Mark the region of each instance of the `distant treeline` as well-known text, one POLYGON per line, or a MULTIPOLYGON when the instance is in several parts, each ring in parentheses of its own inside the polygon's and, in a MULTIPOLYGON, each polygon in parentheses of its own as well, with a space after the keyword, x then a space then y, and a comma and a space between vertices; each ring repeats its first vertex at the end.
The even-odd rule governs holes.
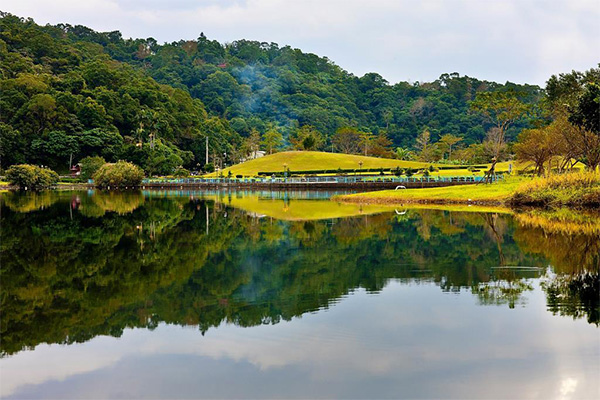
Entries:
POLYGON ((403 82, 391 85, 375 72, 357 78, 328 59, 287 46, 243 40, 222 44, 200 33, 197 39, 161 44, 154 39, 124 39, 119 31, 101 33, 79 25, 38 25, 33 21, 2 12, 0 16, 0 57, 2 61, 0 81, 0 124, 1 164, 3 168, 16 163, 35 163, 61 170, 87 156, 102 156, 108 161, 127 160, 139 164, 148 175, 172 173, 178 165, 195 171, 209 163, 222 165, 240 161, 260 147, 270 152, 289 146, 311 149, 332 148, 334 133, 348 127, 370 133, 392 150, 399 146, 412 148, 416 137, 426 129, 434 142, 445 134, 460 137, 464 146, 482 142, 494 122, 469 106, 479 93, 509 91, 518 95, 520 101, 530 106, 529 112, 514 121, 506 133, 507 140, 514 139, 522 129, 533 127, 543 116, 538 106, 544 94, 538 86, 488 82, 454 73, 444 74, 431 83, 403 82), (259 138, 253 146, 243 145, 253 134, 259 138), (209 159, 205 157, 207 136, 209 159))

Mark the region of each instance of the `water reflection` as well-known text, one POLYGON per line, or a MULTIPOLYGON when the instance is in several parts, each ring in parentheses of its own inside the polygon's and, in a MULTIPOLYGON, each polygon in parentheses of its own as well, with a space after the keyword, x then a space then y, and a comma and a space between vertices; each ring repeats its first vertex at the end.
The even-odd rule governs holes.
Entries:
MULTIPOLYGON (((339 375, 321 371, 329 379, 362 381, 362 388, 349 384, 341 393, 317 384, 314 395, 303 391, 304 397, 391 397, 399 387, 395 382, 408 382, 419 372, 435 373, 435 365, 453 359, 474 369, 475 360, 497 360, 498 348, 473 334, 492 334, 499 325, 519 326, 524 336, 505 358, 512 359, 527 346, 548 352, 543 342, 533 346, 535 332, 524 334, 526 325, 516 310, 526 310, 527 316, 556 331, 556 340, 570 332, 557 316, 564 315, 598 325, 599 229, 597 216, 481 213, 418 209, 333 219, 283 221, 252 210, 260 202, 280 204, 281 198, 250 194, 188 193, 180 195, 50 192, 38 196, 3 195, 1 258, 2 302, 1 349, 5 364, 26 366, 26 353, 57 359, 82 356, 72 347, 46 347, 41 343, 88 343, 94 356, 72 361, 112 376, 130 373, 137 356, 148 357, 144 362, 209 370, 211 366, 240 375, 238 367, 221 359, 248 361, 245 392, 207 391, 192 397, 214 397, 227 392, 229 397, 278 396, 284 386, 268 385, 268 379, 280 379, 291 387, 298 385, 268 369, 283 365, 312 381, 309 365, 315 364, 339 369, 339 375), (125 343, 114 349, 99 335, 121 336, 125 343), (167 354, 206 356, 209 361, 170 359, 167 354), (446 353, 435 344, 435 339, 456 347, 456 352, 446 353), (265 392, 250 388, 253 378, 264 381, 265 392), (370 376, 387 382, 378 388, 365 380, 370 376), (199 328, 181 332, 163 323, 199 328), (344 354, 354 354, 359 365, 352 365, 344 354), (473 328, 465 345, 460 334, 473 328), (472 305, 500 305, 500 314, 491 307, 476 307, 472 305), (154 334, 128 328, 154 328, 154 334), (476 329, 469 317, 482 321, 476 329), (461 294, 449 303, 447 294, 461 294), (297 319, 310 320, 307 327, 297 319), (341 324, 347 331, 332 328, 341 324)), ((299 210, 325 200, 289 196, 287 201, 299 210)), ((447 371, 434 385, 450 384, 451 373, 447 371)), ((44 388, 61 398, 60 384, 44 388)), ((3 377, 21 381, 2 365, 3 377)), ((598 369, 588 353, 586 366, 598 369)), ((495 365, 496 373, 508 373, 501 365, 495 365)), ((430 396, 447 397, 431 388, 430 396)), ((105 397, 99 387, 94 397, 105 397)), ((187 397, 182 387, 176 397, 187 397)), ((41 397, 33 388, 30 396, 41 397)), ((130 386, 124 393, 136 393, 130 386)))

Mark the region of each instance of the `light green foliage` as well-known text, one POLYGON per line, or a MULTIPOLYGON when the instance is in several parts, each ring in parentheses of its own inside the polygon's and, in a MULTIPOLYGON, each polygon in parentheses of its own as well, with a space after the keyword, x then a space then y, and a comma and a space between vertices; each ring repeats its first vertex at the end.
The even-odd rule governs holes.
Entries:
POLYGON ((55 185, 58 181, 59 177, 57 173, 49 169, 27 164, 17 164, 19 165, 14 165, 8 168, 6 172, 6 178, 10 184, 15 186, 20 189, 39 190, 45 189, 55 185))
POLYGON ((274 128, 270 128, 264 135, 261 144, 268 154, 273 154, 273 152, 278 150, 283 144, 283 137, 280 131, 274 128))
POLYGON ((116 163, 108 163, 102 166, 93 176, 94 182, 97 187, 106 188, 134 187, 139 185, 144 177, 143 171, 138 167, 131 163, 123 161, 119 161, 116 163))

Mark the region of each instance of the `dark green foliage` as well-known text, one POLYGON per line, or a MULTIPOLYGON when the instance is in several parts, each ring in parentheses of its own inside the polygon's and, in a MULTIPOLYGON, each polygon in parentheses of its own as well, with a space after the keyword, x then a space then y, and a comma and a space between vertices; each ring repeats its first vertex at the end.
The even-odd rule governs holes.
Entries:
POLYGON ((203 169, 205 173, 211 173, 215 171, 215 167, 213 163, 209 163, 205 165, 203 169))
POLYGON ((93 176, 94 182, 97 187, 106 188, 134 187, 139 185, 144 177, 143 171, 137 166, 131 163, 123 161, 119 161, 116 163, 108 163, 103 165, 93 176))
POLYGON ((81 178, 86 180, 92 178, 93 176, 106 162, 104 158, 96 156, 92 157, 87 157, 83 159, 79 163, 81 167, 81 178))
POLYGON ((600 136, 600 85, 596 83, 590 83, 585 86, 582 94, 579 97, 569 117, 570 122, 582 128, 584 128, 600 136))
MULTIPOLYGON (((391 85, 375 72, 357 78, 327 59, 286 46, 242 40, 223 45, 202 35, 196 40, 159 45, 154 39, 123 39, 118 31, 101 33, 82 26, 61 25, 44 27, 6 13, 0 20, 0 56, 2 60, 0 132, 2 143, 9 142, 10 154, 2 156, 2 167, 23 161, 66 166, 73 151, 73 162, 88 156, 101 156, 110 161, 125 159, 136 163, 152 173, 170 173, 169 168, 160 166, 164 154, 147 163, 148 154, 136 149, 160 138, 169 148, 192 152, 193 158, 181 156, 184 168, 193 169, 227 153, 225 164, 236 160, 242 138, 255 129, 263 134, 272 128, 283 134, 284 143, 292 142, 299 127, 311 126, 324 137, 307 135, 295 145, 299 148, 313 149, 331 145, 331 139, 338 128, 351 127, 376 134, 384 132, 395 146, 412 147, 417 133, 428 127, 435 142, 443 133, 462 137, 464 146, 481 141, 492 124, 481 114, 469 112, 469 103, 478 93, 515 90, 523 94, 522 100, 531 105, 539 99, 541 91, 537 86, 487 82, 454 73, 444 74, 432 83, 399 83, 391 85), (210 160, 205 160, 205 136, 209 139, 210 160)), ((529 118, 520 118, 507 132, 507 138, 514 138, 521 129, 530 125, 529 118)))
POLYGON ((48 188, 54 185, 58 182, 59 177, 57 173, 49 169, 27 164, 19 164, 17 165, 13 165, 6 170, 6 178, 10 184, 20 189, 36 190, 40 190, 48 188))
POLYGON ((155 172, 164 172, 182 163, 189 167, 205 163, 203 150, 206 136, 210 138, 210 151, 219 154, 229 151, 232 145, 240 140, 225 120, 210 121, 201 101, 192 98, 187 90, 159 84, 140 68, 119 61, 133 61, 124 56, 128 50, 143 57, 138 45, 127 44, 117 32, 99 34, 84 27, 58 26, 40 26, 31 21, 2 13, 0 20, 0 57, 2 64, 0 83, 0 141, 2 167, 25 162, 47 165, 67 170, 70 158, 74 163, 88 156, 100 156, 109 161, 128 159, 155 172), (161 154, 143 154, 136 160, 136 148, 146 146, 161 139, 177 156, 161 154), (152 155, 157 156, 149 162, 145 159, 152 155), (111 47, 111 51, 105 50, 104 45, 111 47), (164 165, 163 155, 168 162, 164 165))
POLYGON ((180 167, 178 168, 176 168, 173 174, 175 177, 179 177, 184 178, 189 176, 190 175, 190 171, 184 168, 180 167))

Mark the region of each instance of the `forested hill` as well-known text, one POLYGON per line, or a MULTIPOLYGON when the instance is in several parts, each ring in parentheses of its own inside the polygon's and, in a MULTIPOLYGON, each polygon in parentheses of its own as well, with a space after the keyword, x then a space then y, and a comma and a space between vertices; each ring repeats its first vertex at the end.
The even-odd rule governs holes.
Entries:
MULTIPOLYGON (((515 89, 525 103, 536 103, 541 95, 541 88, 532 85, 500 84, 447 73, 432 83, 399 83, 391 85, 375 72, 357 78, 328 59, 287 46, 243 40, 222 44, 201 34, 197 39, 159 45, 155 39, 124 39, 118 31, 101 33, 82 26, 60 25, 39 26, 32 21, 3 13, 0 20, 1 95, 0 120, 2 166, 23 162, 39 163, 58 168, 87 155, 101 155, 110 161, 121 158, 137 162, 149 173, 168 173, 175 164, 190 167, 204 164, 204 138, 209 135, 211 154, 239 155, 236 150, 255 128, 261 135, 274 127, 286 138, 300 126, 311 125, 326 136, 325 145, 337 129, 350 126, 376 134, 384 131, 396 146, 411 147, 417 135, 427 126, 433 140, 446 133, 462 137, 464 145, 481 141, 490 125, 481 114, 469 112, 469 103, 478 92, 515 89)), ((511 139, 530 122, 524 118, 513 125, 507 136, 511 139)))

